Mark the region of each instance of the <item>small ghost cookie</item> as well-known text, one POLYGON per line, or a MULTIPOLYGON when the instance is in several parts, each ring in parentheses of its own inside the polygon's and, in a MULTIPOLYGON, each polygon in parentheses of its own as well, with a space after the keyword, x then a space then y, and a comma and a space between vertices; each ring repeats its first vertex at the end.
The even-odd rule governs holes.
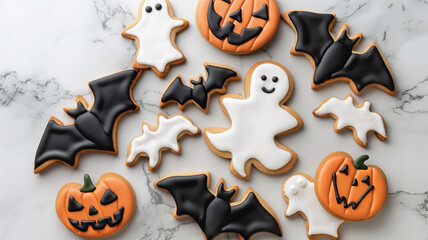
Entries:
POLYGON ((145 122, 143 125, 143 135, 135 138, 131 141, 128 147, 128 158, 126 164, 128 166, 134 165, 141 157, 149 157, 149 170, 152 171, 156 170, 160 163, 162 158, 162 151, 170 149, 173 153, 181 153, 181 148, 178 142, 179 139, 186 134, 192 135, 196 135, 200 133, 200 129, 194 125, 192 121, 187 117, 183 115, 176 115, 168 119, 164 114, 158 114, 158 122, 157 126, 151 126, 145 122))
POLYGON ((366 136, 368 132, 375 132, 375 134, 379 140, 384 141, 387 139, 384 120, 379 113, 370 111, 370 101, 365 101, 359 105, 356 105, 354 99, 351 94, 342 100, 335 97, 328 98, 321 103, 320 106, 313 111, 313 115, 320 117, 330 116, 336 120, 334 126, 334 131, 339 132, 346 128, 351 129, 355 140, 361 147, 367 147, 367 138, 366 136))
POLYGON ((139 12, 138 19, 129 26, 122 32, 122 36, 135 40, 137 47, 137 52, 133 64, 133 68, 138 69, 151 69, 161 78, 165 76, 169 70, 170 66, 179 64, 185 61, 185 57, 176 44, 176 34, 187 27, 189 23, 184 19, 174 17, 173 8, 168 0, 143 0, 139 8, 139 12))
POLYGON ((248 179, 252 164, 263 173, 278 174, 287 171, 293 166, 297 158, 297 154, 287 147, 281 144, 276 140, 276 136, 291 132, 303 126, 303 122, 297 113, 292 109, 283 105, 291 95, 293 88, 293 82, 291 76, 285 67, 275 62, 269 61, 263 61, 254 65, 247 74, 245 81, 245 96, 234 94, 226 95, 220 98, 222 109, 231 122, 231 127, 227 129, 215 127, 205 129, 205 141, 212 151, 221 157, 231 159, 230 169, 233 174, 243 179, 248 179))
POLYGON ((323 208, 317 198, 313 181, 311 177, 305 174, 295 174, 287 179, 284 183, 282 194, 285 200, 288 204, 285 214, 286 218, 300 213, 306 221, 307 235, 309 239, 320 238, 326 236, 335 239, 339 239, 339 229, 344 221, 333 216, 323 208))
POLYGON ((216 47, 226 52, 237 54, 245 54, 257 50, 268 42, 275 34, 279 25, 280 19, 280 13, 276 0, 199 0, 196 12, 196 22, 200 32, 206 40, 216 47))
POLYGON ((121 230, 129 223, 133 216, 135 211, 136 203, 134 191, 128 181, 119 175, 114 173, 105 173, 99 179, 95 186, 87 173, 84 177, 84 185, 77 183, 68 183, 61 188, 56 199, 56 209, 58 216, 64 225, 72 232, 82 237, 89 238, 101 238, 109 236, 121 230))
POLYGON ((366 155, 362 155, 355 160, 348 154, 344 152, 334 152, 326 157, 320 164, 317 170, 315 180, 315 190, 318 198, 325 209, 338 218, 348 221, 361 221, 369 219, 378 214, 385 204, 388 194, 386 177, 381 169, 374 165, 366 166, 364 162, 370 158, 366 155))

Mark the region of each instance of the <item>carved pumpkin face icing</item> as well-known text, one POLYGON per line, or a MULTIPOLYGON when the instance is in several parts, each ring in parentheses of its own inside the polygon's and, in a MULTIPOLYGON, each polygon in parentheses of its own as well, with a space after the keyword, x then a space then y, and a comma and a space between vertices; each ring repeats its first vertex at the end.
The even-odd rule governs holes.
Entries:
POLYGON ((123 177, 113 173, 106 173, 100 177, 96 187, 92 184, 89 175, 86 174, 84 178, 84 185, 76 183, 70 183, 63 186, 58 194, 56 202, 56 209, 59 217, 65 226, 70 230, 76 234, 88 238, 99 238, 111 235, 119 231, 131 220, 135 210, 135 195, 131 186, 123 177))
POLYGON ((351 221, 358 221, 367 219, 376 215, 383 207, 386 201, 387 195, 387 183, 386 178, 382 170, 378 167, 373 165, 367 166, 363 163, 368 159, 367 155, 361 156, 354 161, 348 154, 341 152, 335 152, 324 159, 318 168, 315 181, 315 187, 318 198, 325 209, 339 218, 351 221))
POLYGON ((276 0, 200 0, 196 12, 196 22, 201 33, 211 44, 220 49, 230 53, 243 54, 251 52, 259 48, 268 42, 273 36, 278 28, 280 16, 276 0))

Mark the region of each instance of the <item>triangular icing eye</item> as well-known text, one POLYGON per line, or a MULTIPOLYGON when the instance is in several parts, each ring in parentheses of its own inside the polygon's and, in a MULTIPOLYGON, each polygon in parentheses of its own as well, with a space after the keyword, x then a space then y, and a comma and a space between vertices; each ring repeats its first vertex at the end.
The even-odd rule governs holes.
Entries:
POLYGON ((346 163, 343 168, 338 171, 341 173, 345 173, 343 174, 348 175, 348 166, 346 163))
POLYGON ((73 196, 70 196, 69 200, 68 209, 69 212, 73 212, 82 210, 84 207, 83 205, 77 202, 73 196))
POLYGON ((269 20, 268 11, 268 9, 267 4, 264 4, 258 11, 253 13, 252 16, 258 18, 266 20, 266 21, 269 20))
POLYGON ((242 11, 243 10, 239 9, 228 16, 231 16, 229 17, 241 23, 242 21, 242 11))
POLYGON ((366 176, 360 181, 370 186, 370 177, 368 176, 366 176))
POLYGON ((102 205, 106 205, 111 203, 117 200, 117 198, 118 198, 116 194, 109 189, 107 189, 103 195, 100 201, 100 202, 102 205))
POLYGON ((225 2, 229 4, 231 3, 230 0, 223 0, 223 2, 225 2))

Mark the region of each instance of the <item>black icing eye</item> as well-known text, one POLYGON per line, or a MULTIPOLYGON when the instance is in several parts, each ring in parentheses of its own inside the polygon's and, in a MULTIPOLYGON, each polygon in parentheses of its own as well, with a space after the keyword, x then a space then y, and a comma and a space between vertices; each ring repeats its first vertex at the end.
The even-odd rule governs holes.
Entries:
POLYGON ((116 194, 109 189, 107 189, 103 195, 100 201, 100 202, 102 205, 106 205, 111 203, 117 200, 117 198, 118 198, 116 194))
POLYGON ((146 12, 148 13, 152 12, 152 7, 151 6, 147 6, 145 9, 146 12))
POLYGON ((262 75, 261 78, 261 80, 265 81, 267 78, 265 75, 262 75))
POLYGON ((348 166, 346 163, 343 168, 338 171, 341 173, 345 173, 343 174, 348 175, 348 166))
POLYGON ((229 4, 230 4, 230 0, 223 0, 223 2, 225 2, 229 4))
POLYGON ((275 83, 279 81, 277 80, 279 80, 277 76, 274 76, 272 79, 272 81, 275 83))
POLYGON ((69 200, 68 209, 69 212, 73 212, 82 210, 84 207, 83 205, 77 202, 73 196, 70 196, 69 200))
POLYGON ((158 10, 158 11, 162 9, 162 5, 158 3, 158 4, 155 5, 156 10, 158 10))
POLYGON ((368 176, 366 176, 360 181, 370 186, 370 177, 368 176))
POLYGON ((253 13, 252 16, 258 18, 262 19, 267 21, 268 19, 269 21, 268 10, 267 4, 264 4, 261 8, 261 9, 256 12, 253 13))
POLYGON ((358 182, 357 179, 353 179, 353 181, 351 185, 354 186, 358 186, 358 182))

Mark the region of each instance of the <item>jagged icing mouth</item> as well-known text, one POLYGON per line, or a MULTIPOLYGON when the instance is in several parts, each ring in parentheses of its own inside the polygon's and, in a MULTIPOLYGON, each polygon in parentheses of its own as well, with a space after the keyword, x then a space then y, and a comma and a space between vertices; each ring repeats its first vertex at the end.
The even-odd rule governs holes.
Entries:
POLYGON ((275 88, 269 89, 268 89, 264 87, 262 87, 263 92, 270 94, 271 93, 275 91, 275 88))
POLYGON ((95 230, 99 230, 104 229, 107 224, 108 226, 113 227, 117 225, 121 222, 123 218, 124 208, 125 207, 121 206, 118 212, 113 213, 114 221, 109 215, 108 217, 100 218, 97 220, 82 220, 80 224, 78 220, 73 220, 69 218, 70 223, 77 229, 80 231, 85 232, 87 231, 89 226, 91 226, 95 230))
POLYGON ((368 194, 368 193, 374 189, 374 185, 370 185, 357 202, 351 201, 353 202, 347 203, 347 200, 345 196, 342 196, 340 197, 337 186, 336 173, 333 173, 332 176, 333 183, 334 187, 337 204, 339 204, 343 202, 344 208, 349 208, 347 207, 352 206, 352 209, 356 209, 361 202, 368 194))

